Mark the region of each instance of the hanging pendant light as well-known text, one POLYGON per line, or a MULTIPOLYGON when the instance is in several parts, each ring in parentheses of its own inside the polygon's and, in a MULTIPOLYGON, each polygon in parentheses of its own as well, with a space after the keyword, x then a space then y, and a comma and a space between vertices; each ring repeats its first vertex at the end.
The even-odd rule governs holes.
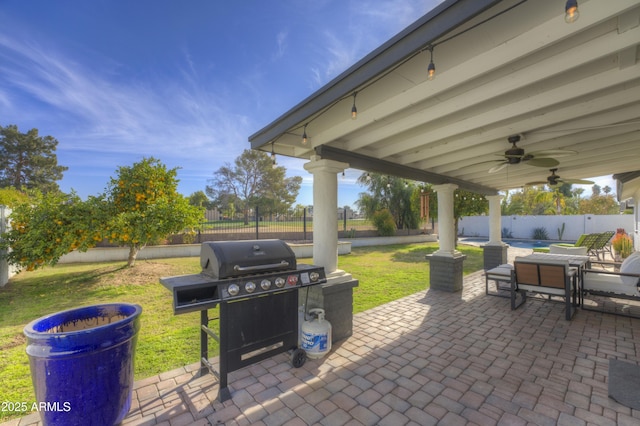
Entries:
POLYGON ((308 142, 308 137, 306 131, 306 129, 308 124, 307 122, 304 126, 302 138, 302 144, 306 146, 308 142))
POLYGON ((572 23, 576 21, 579 17, 579 14, 577 0, 567 0, 565 7, 565 22, 568 23, 572 23))
POLYGON ((351 111, 351 116, 352 120, 355 120, 357 117, 356 98, 357 92, 354 92, 353 99, 353 105, 351 111))
POLYGON ((271 150, 271 156, 272 164, 272 168, 275 169, 277 168, 276 157, 276 155, 274 151, 274 143, 272 143, 271 150))
POLYGON ((427 69, 428 73, 428 80, 432 81, 435 77, 435 65, 433 61, 433 45, 432 47, 431 45, 427 47, 427 49, 430 53, 430 62, 427 69))

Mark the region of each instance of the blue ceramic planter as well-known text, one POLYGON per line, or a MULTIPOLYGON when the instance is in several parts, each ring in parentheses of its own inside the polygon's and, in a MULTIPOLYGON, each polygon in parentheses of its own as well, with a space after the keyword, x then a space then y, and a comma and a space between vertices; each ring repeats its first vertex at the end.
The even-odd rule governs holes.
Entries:
POLYGON ((38 408, 44 425, 91 425, 108 426, 120 423, 130 410, 134 375, 134 358, 142 308, 134 304, 117 303, 88 306, 47 315, 31 322, 23 329, 27 340, 27 351, 38 408))

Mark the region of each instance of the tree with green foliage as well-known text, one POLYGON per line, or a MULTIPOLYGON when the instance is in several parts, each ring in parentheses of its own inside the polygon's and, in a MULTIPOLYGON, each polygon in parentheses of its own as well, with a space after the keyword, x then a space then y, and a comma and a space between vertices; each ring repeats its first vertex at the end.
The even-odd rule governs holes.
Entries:
POLYGON ((611 189, 608 185, 603 188, 597 185, 593 185, 591 197, 580 200, 579 208, 582 214, 593 214, 602 215, 617 214, 620 208, 619 204, 611 192, 611 189))
POLYGON ((204 191, 200 190, 193 193, 189 196, 189 204, 195 206, 202 207, 206 209, 210 209, 212 207, 212 203, 207 196, 204 191))
POLYGON ((107 202, 109 219, 106 225, 106 236, 110 242, 129 247, 128 266, 133 266, 140 250, 148 244, 155 243, 171 234, 191 228, 191 233, 198 226, 203 216, 203 208, 189 204, 189 200, 177 192, 177 168, 170 169, 152 156, 130 166, 118 168, 116 177, 111 178, 105 198, 107 202))
POLYGON ((414 192, 417 191, 417 187, 414 183, 401 178, 373 173, 363 173, 358 179, 359 184, 366 187, 368 192, 359 194, 359 198, 356 202, 357 206, 368 219, 372 220, 377 213, 381 211, 386 210, 390 213, 397 229, 417 229, 420 225, 420 215, 419 198, 414 197, 414 192))
POLYGON ((545 185, 530 187, 526 187, 519 191, 507 192, 501 203, 502 215, 548 215, 561 214, 565 215, 586 214, 614 214, 618 212, 619 206, 609 187, 601 188, 597 185, 592 186, 592 195, 588 198, 583 198, 584 188, 575 188, 570 184, 564 183, 559 185, 549 187, 545 185))
POLYGON ((5 188, 0 188, 0 205, 10 207, 12 207, 28 200, 28 196, 25 192, 17 190, 14 188, 9 187, 5 188))
POLYGON ((227 163, 214 173, 214 178, 209 180, 210 184, 206 186, 206 194, 212 199, 216 207, 226 210, 233 204, 235 210, 243 212, 244 222, 248 224, 249 211, 254 207, 285 211, 289 209, 296 200, 302 181, 300 176, 286 178, 286 169, 282 166, 275 165, 269 155, 261 151, 247 149, 234 161, 234 165, 227 163))
POLYGON ((74 193, 68 195, 58 192, 42 193, 34 189, 29 199, 15 204, 10 217, 11 229, 0 237, 0 249, 5 249, 8 261, 21 269, 31 270, 47 265, 55 265, 61 256, 74 250, 84 251, 106 238, 113 243, 129 247, 128 266, 133 266, 139 251, 145 246, 175 233, 198 226, 203 214, 202 208, 189 205, 187 198, 177 192, 176 169, 169 169, 157 159, 150 158, 128 167, 119 167, 117 177, 111 179, 106 193, 83 201, 74 193))
POLYGON ((44 193, 60 190, 56 181, 62 179, 63 173, 69 168, 58 165, 55 152, 58 144, 57 140, 51 136, 39 136, 38 130, 34 128, 25 133, 21 133, 16 125, 9 125, 5 127, 0 126, 0 188, 12 187, 18 189, 37 189, 44 193))
POLYGON ((0 249, 4 249, 8 261, 19 269, 33 270, 46 265, 54 266, 63 255, 74 250, 85 251, 103 239, 103 235, 107 218, 107 210, 103 199, 91 196, 87 201, 83 201, 74 193, 69 195, 57 192, 42 193, 34 189, 30 194, 30 198, 14 205, 10 217, 10 229, 0 238, 0 249))
MULTIPOLYGON (((488 201, 485 196, 469 191, 458 188, 454 191, 454 227, 456 238, 456 245, 459 232, 459 219, 465 216, 471 216, 484 214, 488 213, 489 209, 488 201)), ((429 184, 420 190, 429 194, 430 206, 431 215, 437 218, 437 193, 429 184)))

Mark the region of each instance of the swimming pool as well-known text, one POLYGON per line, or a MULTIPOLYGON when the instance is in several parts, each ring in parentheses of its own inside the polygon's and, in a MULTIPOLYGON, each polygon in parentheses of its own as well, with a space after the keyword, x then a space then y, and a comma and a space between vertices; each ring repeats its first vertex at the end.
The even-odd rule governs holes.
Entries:
MULTIPOLYGON (((548 247, 552 244, 561 242, 560 241, 548 240, 538 240, 516 239, 503 239, 503 242, 513 247, 522 248, 534 249, 535 248, 544 248, 548 247)), ((459 239, 459 242, 467 244, 476 245, 482 245, 488 243, 488 238, 478 237, 463 237, 459 239)))

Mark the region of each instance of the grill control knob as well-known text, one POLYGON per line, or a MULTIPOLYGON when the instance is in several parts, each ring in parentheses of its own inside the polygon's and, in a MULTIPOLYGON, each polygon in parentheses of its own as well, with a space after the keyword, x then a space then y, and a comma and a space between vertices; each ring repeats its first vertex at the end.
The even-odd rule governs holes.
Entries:
POLYGON ((285 284, 285 279, 281 277, 277 277, 275 281, 275 285, 279 288, 282 288, 285 284))
POLYGON ((261 281, 260 285, 263 290, 267 290, 271 287, 271 283, 269 280, 265 279, 261 281))
POLYGON ((320 276, 318 272, 311 272, 309 275, 311 281, 314 282, 318 281, 318 280, 320 276))
POLYGON ((251 282, 247 282, 245 285, 245 290, 249 293, 251 293, 255 291, 256 287, 255 283, 251 282))
POLYGON ((230 296, 236 296, 240 291, 240 287, 236 284, 230 284, 227 289, 228 292, 230 296))

